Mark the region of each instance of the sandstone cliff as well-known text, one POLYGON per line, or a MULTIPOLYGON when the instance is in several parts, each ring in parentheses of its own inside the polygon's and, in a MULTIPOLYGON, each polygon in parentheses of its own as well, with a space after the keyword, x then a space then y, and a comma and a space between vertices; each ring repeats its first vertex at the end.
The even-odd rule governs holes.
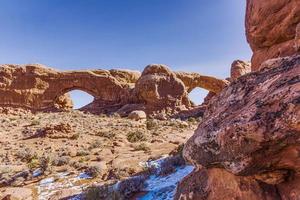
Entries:
POLYGON ((274 0, 270 1, 256 0, 247 0, 246 20, 246 33, 248 41, 254 53, 252 59, 252 70, 254 71, 259 70, 262 62, 272 58, 292 55, 300 51, 299 47, 300 45, 300 0, 274 0))

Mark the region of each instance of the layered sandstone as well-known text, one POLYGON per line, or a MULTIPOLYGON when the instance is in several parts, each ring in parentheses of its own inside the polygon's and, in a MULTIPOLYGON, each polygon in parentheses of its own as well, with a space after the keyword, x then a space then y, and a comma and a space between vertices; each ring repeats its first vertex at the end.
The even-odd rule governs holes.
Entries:
MULTIPOLYGON (((42 110, 53 109, 59 100, 64 95, 68 92, 75 89, 79 89, 91 94, 95 98, 94 103, 101 105, 109 105, 112 103, 121 103, 128 99, 130 84, 123 81, 125 76, 121 78, 118 76, 116 72, 111 73, 110 71, 104 70, 82 71, 76 71, 60 72, 42 65, 28 65, 24 66, 12 65, 2 65, 0 68, 0 106, 8 106, 28 108, 34 110, 42 110)), ((121 74, 132 73, 124 71, 121 74)), ((68 100, 62 100, 62 102, 68 102, 68 100)))
POLYGON ((177 78, 176 74, 170 70, 167 66, 163 65, 148 65, 144 70, 140 78, 137 82, 135 87, 135 91, 140 101, 145 103, 149 109, 156 110, 160 110, 166 107, 175 108, 180 106, 184 106, 188 107, 190 106, 186 89, 184 84, 181 80, 177 78))
POLYGON ((272 58, 292 55, 299 52, 300 40, 299 34, 300 20, 300 0, 276 0, 272 1, 252 0, 247 0, 246 21, 246 31, 247 39, 254 53, 252 59, 252 70, 255 71, 259 70, 262 62, 272 58))
POLYGON ((186 86, 187 92, 190 92, 197 87, 205 89, 216 94, 220 93, 224 87, 225 87, 230 83, 226 80, 221 80, 214 77, 201 75, 197 73, 177 72, 176 71, 176 76, 181 80, 182 80, 185 86, 186 86))
POLYGON ((231 74, 230 78, 231 80, 235 80, 240 77, 246 74, 251 72, 251 63, 240 60, 236 60, 232 63, 231 68, 231 74))
POLYGON ((217 79, 213 77, 203 76, 196 73, 176 73, 172 71, 165 65, 150 65, 146 67, 142 74, 136 71, 122 70, 96 70, 74 71, 58 71, 42 65, 34 64, 29 65, 0 65, 0 107, 9 107, 26 108, 35 111, 67 110, 71 109, 73 105, 71 100, 67 93, 76 89, 84 91, 88 93, 94 97, 94 101, 82 109, 93 112, 109 113, 118 111, 127 114, 134 110, 143 110, 148 113, 165 110, 169 113, 175 113, 180 110, 189 109, 192 105, 188 97, 188 93, 195 87, 201 87, 218 94, 229 82, 217 79))
POLYGON ((211 99, 202 122, 192 137, 186 143, 183 153, 185 158, 196 166, 196 170, 180 184, 177 192, 176 199, 188 200, 213 199, 231 199, 235 197, 241 199, 300 199, 300 157, 300 106, 299 102, 300 96, 300 56, 293 56, 266 63, 263 71, 248 74, 241 77, 223 90, 220 94, 211 99))

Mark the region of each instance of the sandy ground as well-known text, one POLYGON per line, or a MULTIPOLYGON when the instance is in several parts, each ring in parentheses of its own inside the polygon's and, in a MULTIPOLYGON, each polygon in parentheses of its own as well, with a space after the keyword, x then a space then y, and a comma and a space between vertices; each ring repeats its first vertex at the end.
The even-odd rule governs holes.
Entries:
MULTIPOLYGON (((192 135, 197 126, 198 122, 194 120, 183 121, 177 120, 157 121, 159 120, 144 120, 136 121, 116 116, 110 116, 86 114, 79 111, 74 110, 70 112, 52 113, 40 113, 34 114, 26 112, 19 112, 11 114, 0 114, 0 180, 7 180, 19 172, 28 171, 32 174, 34 170, 42 168, 44 171, 43 179, 60 172, 69 172, 77 174, 92 169, 93 175, 97 176, 97 181, 108 181, 111 179, 122 179, 133 175, 143 170, 143 167, 139 164, 150 159, 154 159, 174 151, 192 135)), ((34 178, 20 178, 12 182, 10 186, 24 187, 31 186, 35 184, 34 178)))

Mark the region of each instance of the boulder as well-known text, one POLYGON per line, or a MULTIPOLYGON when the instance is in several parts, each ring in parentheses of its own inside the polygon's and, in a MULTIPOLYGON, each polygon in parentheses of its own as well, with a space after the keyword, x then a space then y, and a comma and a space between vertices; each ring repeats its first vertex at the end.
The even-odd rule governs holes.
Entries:
POLYGON ((140 78, 136 83, 135 90, 137 96, 141 101, 145 102, 146 108, 149 110, 160 110, 167 107, 172 108, 183 106, 189 107, 190 105, 184 83, 180 79, 176 77, 176 74, 171 71, 166 65, 152 64, 154 65, 148 65, 144 70, 140 78))
POLYGON ((71 98, 69 93, 67 93, 63 95, 58 97, 54 103, 54 107, 59 110, 66 111, 73 109, 73 102, 71 98))
MULTIPOLYGON (((272 62, 267 62, 272 66, 266 66, 263 70, 245 75, 233 82, 218 95, 211 99, 203 119, 195 133, 186 143, 183 152, 185 159, 200 169, 204 167, 206 171, 208 182, 196 175, 203 172, 197 171, 181 183, 183 188, 179 187, 177 197, 188 195, 186 187, 190 183, 198 182, 189 193, 203 193, 202 188, 206 191, 224 191, 223 196, 218 197, 209 192, 207 199, 232 199, 225 191, 235 191, 227 188, 219 182, 228 182, 226 178, 209 172, 216 168, 221 168, 225 174, 230 173, 229 180, 238 181, 243 177, 245 187, 251 190, 251 194, 239 194, 241 199, 250 199, 252 194, 257 194, 253 199, 269 199, 258 195, 269 191, 280 199, 300 199, 299 181, 300 161, 299 155, 300 151, 300 106, 299 102, 300 96, 300 55, 278 59, 272 62), (214 185, 210 180, 217 176, 219 180, 214 185), (254 187, 247 187, 253 183, 254 187), (200 180, 194 181, 197 176, 200 180), (259 185, 258 190, 254 188, 259 185)), ((196 196, 188 199, 202 199, 196 196)))
POLYGON ((147 117, 146 113, 144 111, 140 110, 135 110, 137 111, 132 111, 128 116, 129 119, 135 120, 139 120, 146 119, 147 117))
POLYGON ((246 19, 246 31, 247 39, 254 53, 252 57, 252 71, 256 71, 260 69, 260 64, 269 59, 293 55, 298 52, 299 54, 299 42, 300 4, 300 0, 274 0, 270 1, 254 0, 247 0, 246 19))

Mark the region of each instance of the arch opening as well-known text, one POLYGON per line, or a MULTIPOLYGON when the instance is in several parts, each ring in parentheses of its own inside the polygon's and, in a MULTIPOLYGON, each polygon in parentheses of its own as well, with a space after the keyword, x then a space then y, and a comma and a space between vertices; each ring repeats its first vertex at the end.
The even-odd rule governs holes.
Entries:
POLYGON ((204 98, 208 95, 209 91, 198 87, 195 88, 188 94, 189 98, 194 104, 196 106, 200 105, 204 102, 204 98))
POLYGON ((75 90, 72 90, 67 93, 72 101, 73 105, 73 109, 78 110, 76 109, 80 109, 88 105, 94 101, 94 97, 90 94, 82 90, 77 89, 73 89, 75 90))

